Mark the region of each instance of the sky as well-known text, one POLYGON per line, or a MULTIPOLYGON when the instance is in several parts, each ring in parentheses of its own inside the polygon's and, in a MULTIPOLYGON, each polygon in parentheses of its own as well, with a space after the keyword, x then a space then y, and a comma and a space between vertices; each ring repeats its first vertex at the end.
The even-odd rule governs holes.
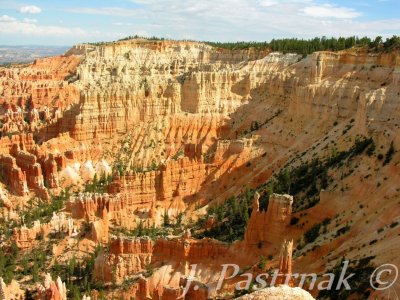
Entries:
POLYGON ((384 37, 400 34, 400 0, 249 0, 117 0, 113 1, 95 0, 46 0, 42 1, 30 0, 0 0, 0 45, 57 45, 70 46, 78 43, 116 40, 130 35, 153 36, 175 39, 186 39, 214 41, 268 41, 274 38, 285 38, 289 37, 306 38, 328 36, 365 36, 374 37, 380 35, 384 37))

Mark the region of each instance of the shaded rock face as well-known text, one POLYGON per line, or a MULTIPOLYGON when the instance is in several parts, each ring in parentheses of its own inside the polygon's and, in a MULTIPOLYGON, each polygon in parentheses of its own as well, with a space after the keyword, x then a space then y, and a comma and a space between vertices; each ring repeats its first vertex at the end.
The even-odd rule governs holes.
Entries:
MULTIPOLYGON (((374 64, 381 65, 389 73, 397 63, 395 55, 388 54, 377 57, 355 56, 350 54, 322 53, 315 53, 302 60, 300 56, 288 54, 264 53, 218 51, 211 47, 200 43, 162 42, 156 46, 150 42, 129 41, 111 45, 100 46, 87 53, 85 61, 78 66, 79 81, 73 84, 81 91, 79 110, 70 114, 71 134, 76 140, 89 139, 103 135, 109 136, 116 132, 126 132, 138 121, 148 120, 157 116, 170 115, 185 112, 195 114, 227 114, 236 110, 259 92, 265 92, 271 98, 292 99, 288 105, 291 113, 297 117, 320 114, 332 120, 334 116, 348 117, 362 111, 366 109, 373 114, 375 104, 368 100, 386 98, 395 105, 392 101, 398 91, 395 85, 381 88, 377 86, 361 86, 349 80, 343 83, 339 91, 334 81, 354 70, 360 73, 358 80, 364 79, 370 83, 382 80, 383 74, 374 73, 370 76, 361 68, 365 65, 374 64)), ((396 82, 398 76, 393 75, 389 81, 396 82)))
POLYGON ((265 244, 269 247, 279 247, 288 233, 288 228, 292 211, 293 197, 289 195, 284 195, 272 194, 269 199, 267 211, 260 210, 259 205, 259 196, 257 193, 254 200, 253 210, 248 223, 245 235, 245 242, 249 245, 255 245, 259 246, 265 244))
POLYGON ((203 44, 186 42, 159 42, 156 46, 152 43, 136 41, 130 41, 111 46, 97 47, 86 55, 86 60, 78 68, 79 80, 78 84, 80 89, 84 91, 81 95, 81 105, 79 115, 76 116, 73 137, 80 139, 84 139, 103 134, 109 135, 115 132, 124 132, 139 120, 146 120, 153 117, 183 112, 196 113, 208 112, 219 113, 225 113, 231 111, 243 102, 248 95, 249 85, 244 76, 235 72, 218 72, 227 65, 228 69, 243 59, 261 57, 261 53, 253 53, 244 51, 233 56, 229 53, 219 53, 208 46, 203 44), (240 85, 233 91, 233 85, 240 85))
POLYGON ((1 173, 2 171, 2 177, 4 181, 10 188, 11 192, 15 193, 16 195, 23 196, 28 193, 28 189, 26 180, 26 176, 21 169, 17 165, 15 160, 12 156, 3 154, 0 158, 0 163, 2 168, 1 173))

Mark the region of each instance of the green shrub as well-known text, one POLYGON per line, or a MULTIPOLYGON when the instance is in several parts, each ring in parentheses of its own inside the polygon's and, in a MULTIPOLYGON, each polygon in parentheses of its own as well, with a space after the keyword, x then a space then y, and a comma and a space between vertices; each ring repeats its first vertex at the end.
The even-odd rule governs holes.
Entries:
POLYGON ((307 231, 304 235, 304 240, 306 244, 312 243, 313 242, 318 238, 320 229, 321 227, 321 223, 317 223, 319 224, 316 224, 307 231))
POLYGON ((226 202, 212 206, 208 209, 207 216, 198 220, 196 227, 198 228, 202 228, 208 216, 214 215, 217 221, 216 226, 199 234, 194 235, 198 238, 207 237, 214 238, 226 242, 231 242, 243 239, 250 213, 251 213, 251 206, 253 201, 254 191, 248 189, 245 193, 237 197, 231 197, 226 202))
MULTIPOLYGON (((346 274, 355 274, 349 281, 351 288, 350 290, 346 290, 343 284, 340 289, 333 288, 328 290, 321 290, 318 295, 317 299, 329 299, 333 300, 340 299, 369 299, 370 291, 371 291, 370 278, 374 271, 375 267, 371 264, 371 260, 375 257, 371 256, 350 263, 346 272, 346 274)), ((334 273, 334 281, 331 287, 336 287, 338 283, 343 266, 343 258, 333 269, 325 271, 325 274, 330 273, 334 273)))
POLYGON ((394 146, 393 141, 392 141, 388 150, 385 156, 385 159, 383 164, 385 165, 389 163, 392 159, 393 156, 395 152, 395 150, 394 146))
POLYGON ((298 223, 299 219, 300 218, 294 217, 292 217, 290 221, 290 225, 296 225, 298 223))

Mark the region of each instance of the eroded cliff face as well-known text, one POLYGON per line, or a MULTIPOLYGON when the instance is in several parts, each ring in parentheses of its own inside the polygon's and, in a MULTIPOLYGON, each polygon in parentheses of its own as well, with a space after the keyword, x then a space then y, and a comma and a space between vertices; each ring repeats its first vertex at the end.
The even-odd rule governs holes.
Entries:
MULTIPOLYGON (((210 295, 215 296, 215 277, 223 263, 236 263, 257 273, 261 255, 274 257, 265 267, 278 267, 283 273, 325 271, 347 252, 352 260, 373 254, 376 263, 399 259, 387 249, 398 240, 398 152, 392 153, 389 162, 383 163, 391 143, 396 150, 400 147, 399 134, 400 58, 397 52, 372 54, 360 51, 314 53, 304 58, 295 54, 284 54, 253 50, 233 51, 217 49, 205 44, 192 42, 132 40, 96 46, 82 45, 74 47, 64 56, 40 60, 28 66, 0 69, 0 120, 2 136, 0 140, 1 190, 0 216, 14 223, 13 238, 19 248, 28 250, 39 246, 38 235, 52 244, 54 255, 67 261, 73 253, 80 258, 97 244, 105 247, 96 258, 94 276, 101 282, 122 282, 126 277, 137 280, 125 298, 153 296, 173 299, 182 294, 182 285, 189 272, 189 264, 199 264, 198 283, 210 285, 189 292, 187 299, 204 299, 210 295), (298 203, 312 188, 295 196, 272 194, 264 212, 256 197, 243 240, 229 245, 210 239, 198 240, 182 233, 211 207, 251 188, 262 190, 264 184, 284 168, 291 169, 317 158, 323 160, 349 150, 360 135, 372 138, 376 146, 371 155, 353 155, 339 166, 325 171, 330 179, 312 207, 298 203), (49 203, 67 187, 71 195, 63 203, 64 215, 56 214, 48 221, 27 226, 21 218, 31 206, 29 199, 42 198, 37 203, 49 203), (148 230, 162 227, 171 220, 179 220, 181 224, 169 232, 178 231, 181 236, 156 239, 117 237, 120 233, 131 232, 141 226, 148 230), (328 218, 334 220, 315 242, 303 246, 304 232, 328 218), (48 234, 57 230, 65 233, 64 238, 48 239, 48 234), (344 235, 334 233, 342 227, 348 228, 344 235), (371 244, 371 231, 378 242, 371 244), (149 266, 154 267, 154 274, 148 274, 149 266), (377 193, 385 202, 378 201, 377 193)), ((212 228, 222 221, 210 215, 206 228, 212 228)), ((224 288, 224 292, 233 292, 236 281, 232 279, 224 288)), ((294 191, 291 186, 285 193, 294 191)))
POLYGON ((130 275, 139 273, 145 270, 148 265, 150 264, 153 250, 152 241, 148 238, 140 238, 136 239, 115 239, 111 241, 109 253, 101 252, 97 258, 95 263, 94 276, 99 280, 103 282, 116 282, 121 283, 130 275))
POLYGON ((269 197, 269 201, 267 211, 261 211, 259 205, 259 196, 257 193, 254 201, 252 213, 248 223, 245 238, 245 242, 249 245, 262 247, 264 245, 268 248, 276 248, 272 251, 276 253, 276 249, 282 244, 285 236, 287 236, 290 230, 289 225, 292 211, 293 197, 289 195, 283 195, 273 194, 269 197))

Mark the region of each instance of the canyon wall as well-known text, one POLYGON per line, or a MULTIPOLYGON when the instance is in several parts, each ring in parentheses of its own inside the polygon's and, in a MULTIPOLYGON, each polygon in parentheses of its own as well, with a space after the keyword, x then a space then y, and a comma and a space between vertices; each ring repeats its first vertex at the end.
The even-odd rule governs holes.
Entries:
POLYGON ((141 238, 127 239, 117 238, 112 240, 111 239, 109 253, 101 252, 96 259, 95 264, 94 275, 96 279, 105 282, 110 282, 115 281, 120 283, 130 275, 136 274, 145 270, 147 266, 151 263, 151 259, 153 251, 153 246, 152 241, 148 238, 141 238))
POLYGON ((34 221, 31 227, 29 227, 24 224, 23 226, 14 228, 13 230, 12 239, 16 243, 17 247, 24 250, 28 250, 34 247, 42 240, 46 240, 49 234, 59 235, 62 234, 67 237, 76 236, 78 229, 72 218, 68 217, 62 212, 57 214, 55 212, 48 223, 42 223, 38 220, 34 221))
POLYGON ((101 252, 96 260, 95 267, 95 275, 97 279, 108 283, 113 279, 120 283, 125 279, 138 273, 145 271, 148 266, 160 264, 177 264, 184 267, 188 264, 197 263, 204 263, 211 262, 215 260, 227 258, 232 255, 227 245, 212 239, 206 239, 198 240, 190 238, 190 234, 182 238, 159 238, 153 243, 148 237, 138 238, 111 238, 110 247, 108 252, 101 252))
MULTIPOLYGON (((95 262, 95 276, 99 281, 119 283, 140 273, 150 273, 152 267, 156 268, 154 276, 139 279, 135 296, 174 299, 183 292, 179 285, 186 279, 188 263, 204 264, 199 281, 204 283, 208 272, 215 274, 220 262, 241 262, 241 267, 255 268, 260 256, 281 254, 279 265, 282 274, 291 274, 293 244, 284 240, 294 236, 298 240, 313 223, 322 222, 321 213, 310 211, 301 216, 306 221, 289 229, 293 200, 292 196, 271 194, 266 212, 262 211, 257 196, 243 240, 229 245, 210 239, 196 240, 187 233, 180 237, 159 238, 154 242, 147 238, 116 238, 111 234, 136 228, 141 223, 147 226, 162 225, 164 213, 173 219, 183 212, 183 226, 188 226, 190 216, 200 217, 208 207, 243 193, 249 188, 260 187, 283 167, 349 149, 358 134, 373 137, 378 147, 375 154, 384 157, 391 142, 397 150, 400 144, 399 135, 400 58, 397 52, 368 53, 364 51, 320 52, 305 56, 250 50, 222 50, 197 42, 149 41, 137 39, 101 45, 82 45, 74 47, 64 56, 39 60, 31 65, 0 69, 0 150, 1 182, 8 193, 1 196, 5 206, 0 209, 18 218, 18 213, 27 208, 29 199, 39 197, 47 201, 69 186, 76 194, 69 199, 66 209, 68 223, 35 223, 30 229, 20 223, 12 233, 18 247, 28 250, 36 246, 37 240, 58 228, 90 246, 110 243, 110 250, 101 252, 95 262), (94 177, 113 174, 112 181, 104 188, 108 193, 77 193, 89 187, 94 177), (90 230, 78 237, 76 224, 85 224, 89 222, 90 230)), ((393 187, 397 181, 398 168, 394 164, 384 165, 372 155, 359 164, 366 167, 353 179, 340 178, 343 193, 330 199, 335 206, 324 203, 325 212, 333 216, 350 210, 337 199, 349 194, 350 187, 367 179, 371 170, 383 170, 365 190, 371 195, 378 190, 386 197, 383 206, 390 202, 389 216, 377 206, 371 213, 380 213, 371 222, 396 219, 396 191, 393 187)), ((297 257, 301 268, 319 269, 329 259, 319 253, 327 248, 315 248, 320 265, 305 246, 304 255, 297 257)), ((369 197, 363 189, 352 190, 354 218, 364 208, 377 202, 360 203, 369 197)), ((328 252, 340 257, 351 247, 341 241, 328 252)), ((204 299, 206 288, 191 291, 187 299, 204 299)), ((44 289, 55 295, 63 288, 50 285, 44 289)), ((353 234, 363 232, 366 222, 362 219, 353 234)), ((335 169, 328 173, 339 183, 335 169)), ((377 223, 371 232, 375 232, 383 226, 377 223)), ((208 227, 215 226, 216 220, 211 218, 208 227)), ((362 241, 359 246, 371 241, 362 241)))

